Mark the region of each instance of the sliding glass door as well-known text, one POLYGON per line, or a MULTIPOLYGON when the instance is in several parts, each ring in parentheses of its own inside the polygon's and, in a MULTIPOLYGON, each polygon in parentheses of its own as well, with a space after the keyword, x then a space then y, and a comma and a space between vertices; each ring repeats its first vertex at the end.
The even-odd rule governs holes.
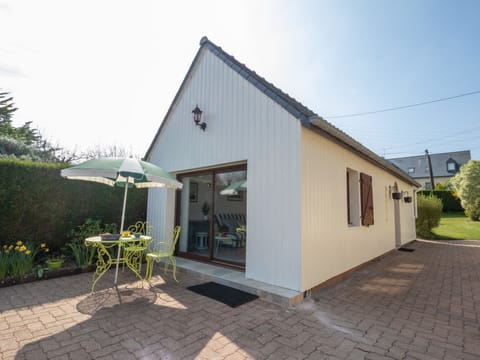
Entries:
POLYGON ((247 193, 247 173, 246 166, 233 168, 211 170, 199 173, 185 174, 180 177, 184 185, 177 203, 179 207, 179 217, 178 221, 182 228, 179 244, 179 254, 204 260, 221 262, 244 267, 247 241, 246 207, 247 193))
POLYGON ((183 188, 181 192, 181 201, 180 205, 181 209, 180 223, 182 231, 179 241, 179 251, 202 257, 210 258, 210 246, 209 242, 210 234, 210 227, 212 200, 212 188, 213 176, 210 174, 182 177, 183 188))

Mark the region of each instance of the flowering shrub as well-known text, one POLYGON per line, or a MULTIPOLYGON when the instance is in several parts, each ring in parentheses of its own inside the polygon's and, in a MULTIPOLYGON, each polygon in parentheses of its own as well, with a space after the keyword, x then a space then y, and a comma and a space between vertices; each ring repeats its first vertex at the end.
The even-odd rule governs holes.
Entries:
POLYGON ((0 248, 0 278, 3 278, 7 276, 19 276, 30 272, 34 265, 36 255, 40 253, 48 253, 49 249, 45 244, 41 244, 40 249, 34 249, 32 246, 21 241, 18 241, 14 244, 7 244, 0 248))

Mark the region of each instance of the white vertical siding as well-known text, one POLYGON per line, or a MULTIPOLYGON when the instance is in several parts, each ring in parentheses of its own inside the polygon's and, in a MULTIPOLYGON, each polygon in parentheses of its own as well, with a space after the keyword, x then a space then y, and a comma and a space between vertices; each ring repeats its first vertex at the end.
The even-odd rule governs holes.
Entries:
MULTIPOLYGON (((300 239, 300 167, 299 158, 300 122, 228 67, 218 58, 205 49, 200 60, 165 125, 151 153, 150 161, 173 173, 241 161, 248 163, 247 220, 247 240, 246 277, 296 290, 301 288, 300 239), (205 132, 194 126, 191 112, 197 103, 203 112, 202 120, 208 124, 205 132)), ((148 219, 163 234, 173 226, 174 201, 161 190, 149 190, 148 219)))
POLYGON ((148 193, 147 214, 147 220, 154 228, 154 239, 161 241, 170 241, 173 236, 174 219, 175 215, 173 210, 175 201, 175 190, 158 188, 151 188, 148 193))
MULTIPOLYGON (((395 233, 393 200, 389 198, 389 187, 396 181, 401 189, 413 194, 413 188, 393 176, 331 141, 307 129, 302 129, 301 133, 302 141, 301 152, 302 226, 302 290, 306 290, 371 259, 395 248, 395 233), (374 211, 374 225, 367 227, 363 226, 349 227, 347 221, 346 168, 372 175, 374 211)), ((412 204, 407 204, 402 201, 400 205, 401 213, 402 243, 415 239, 414 213, 412 204)))

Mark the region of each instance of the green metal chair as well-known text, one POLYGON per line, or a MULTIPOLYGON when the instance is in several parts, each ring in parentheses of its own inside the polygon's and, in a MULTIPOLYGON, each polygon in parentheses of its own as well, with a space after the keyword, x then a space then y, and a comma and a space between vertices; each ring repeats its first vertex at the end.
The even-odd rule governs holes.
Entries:
POLYGON ((128 227, 127 230, 131 232, 132 233, 140 233, 140 234, 148 236, 153 237, 154 230, 152 225, 150 225, 147 221, 143 222, 138 220, 135 224, 128 227))
MULTIPOLYGON (((128 245, 123 248, 125 258, 128 259, 140 276, 141 272, 141 269, 144 257, 147 250, 148 246, 144 241, 138 241, 138 243, 133 243, 128 245)), ((138 221, 133 225, 130 226, 126 229, 135 235, 135 233, 148 236, 153 237, 154 230, 152 225, 147 222, 138 221)), ((123 269, 124 269, 125 264, 124 262, 123 269)))
POLYGON ((173 240, 171 243, 167 242, 159 242, 155 244, 153 251, 147 253, 146 257, 147 263, 146 276, 146 280, 150 282, 152 277, 153 269, 153 263, 162 261, 162 258, 165 263, 164 268, 164 272, 166 275, 168 267, 171 262, 173 269, 173 278, 178 282, 176 278, 176 261, 173 255, 175 248, 176 244, 178 240, 181 228, 180 226, 175 226, 173 233, 173 240))

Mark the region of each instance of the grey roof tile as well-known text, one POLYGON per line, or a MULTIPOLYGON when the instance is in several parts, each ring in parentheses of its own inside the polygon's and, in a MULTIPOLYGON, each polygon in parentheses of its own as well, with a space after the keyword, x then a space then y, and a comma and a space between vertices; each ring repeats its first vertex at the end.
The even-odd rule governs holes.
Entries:
MULTIPOLYGON (((433 172, 434 177, 449 177, 454 176, 461 166, 468 162, 472 158, 469 150, 464 151, 459 151, 444 153, 430 154, 433 172), (450 159, 454 160, 457 165, 456 172, 451 172, 447 171, 447 161, 450 159)), ((393 164, 406 173, 408 173, 408 169, 413 169, 414 172, 408 174, 413 178, 422 178, 429 177, 428 163, 425 155, 418 155, 420 156, 415 156, 387 159, 393 164)))
POLYGON ((255 84, 254 84, 261 92, 265 92, 267 89, 267 87, 260 81, 259 81, 255 84))

